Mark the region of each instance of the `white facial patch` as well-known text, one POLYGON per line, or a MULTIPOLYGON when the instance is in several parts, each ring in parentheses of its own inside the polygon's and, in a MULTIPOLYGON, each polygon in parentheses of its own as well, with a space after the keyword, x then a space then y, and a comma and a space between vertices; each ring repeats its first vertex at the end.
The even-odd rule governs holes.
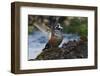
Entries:
POLYGON ((58 22, 58 28, 63 29, 63 26, 62 28, 58 22))

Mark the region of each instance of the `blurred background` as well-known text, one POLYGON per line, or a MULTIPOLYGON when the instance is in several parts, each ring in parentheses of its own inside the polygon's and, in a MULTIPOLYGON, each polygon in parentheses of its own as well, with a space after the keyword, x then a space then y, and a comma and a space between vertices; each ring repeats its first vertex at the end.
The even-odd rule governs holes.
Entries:
MULTIPOLYGON (((56 22, 60 24, 60 26, 64 27, 63 28, 62 33, 63 31, 63 40, 61 44, 60 43, 59 47, 62 47, 64 43, 66 43, 70 41, 77 40, 77 42, 80 38, 84 40, 87 40, 88 26, 88 18, 86 17, 80 17, 66 16, 68 17, 60 16, 50 16, 34 15, 28 15, 28 48, 29 46, 28 51, 29 52, 28 55, 29 53, 28 58, 30 60, 35 59, 42 51, 48 41, 48 36, 41 31, 41 28, 40 31, 36 26, 36 25, 40 26, 40 28, 44 27, 45 33, 46 32, 48 31, 46 30, 45 29, 47 29, 48 28, 50 32, 50 29, 52 29, 52 27, 55 23, 56 22), (54 19, 56 18, 57 20, 54 19)), ((86 55, 88 54, 85 51, 86 55)))

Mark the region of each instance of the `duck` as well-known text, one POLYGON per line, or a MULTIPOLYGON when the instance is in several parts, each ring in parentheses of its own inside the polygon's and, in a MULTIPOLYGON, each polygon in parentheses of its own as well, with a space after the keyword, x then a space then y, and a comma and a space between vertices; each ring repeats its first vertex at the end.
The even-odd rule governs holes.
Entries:
POLYGON ((61 27, 60 23, 57 23, 54 27, 51 32, 51 35, 47 43, 48 44, 46 44, 44 49, 55 48, 59 47, 59 46, 61 43, 63 39, 63 36, 62 31, 63 27, 61 27))

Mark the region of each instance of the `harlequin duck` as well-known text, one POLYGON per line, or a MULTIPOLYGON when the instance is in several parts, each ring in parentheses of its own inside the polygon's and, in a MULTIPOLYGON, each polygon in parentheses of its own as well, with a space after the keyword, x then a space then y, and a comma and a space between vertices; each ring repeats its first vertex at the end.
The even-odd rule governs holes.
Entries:
POLYGON ((58 22, 54 27, 52 31, 51 30, 51 35, 49 40, 44 49, 54 48, 59 46, 61 43, 63 39, 62 33, 62 29, 63 29, 58 22))

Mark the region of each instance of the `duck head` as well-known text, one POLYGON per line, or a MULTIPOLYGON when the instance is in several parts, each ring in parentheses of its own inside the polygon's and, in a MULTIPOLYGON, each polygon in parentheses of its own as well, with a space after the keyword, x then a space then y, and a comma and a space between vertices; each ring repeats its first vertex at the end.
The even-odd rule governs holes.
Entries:
POLYGON ((57 23, 55 27, 55 31, 56 30, 62 31, 63 29, 63 27, 59 24, 61 23, 57 23))

